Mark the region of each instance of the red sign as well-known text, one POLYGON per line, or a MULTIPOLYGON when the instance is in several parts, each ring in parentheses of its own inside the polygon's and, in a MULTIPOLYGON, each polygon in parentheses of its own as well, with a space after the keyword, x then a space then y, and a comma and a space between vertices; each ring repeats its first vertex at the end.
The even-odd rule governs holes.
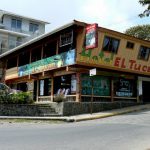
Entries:
POLYGON ((85 48, 88 49, 92 48, 96 48, 98 46, 97 42, 98 44, 98 33, 97 32, 98 24, 91 24, 93 25, 88 25, 86 28, 86 43, 85 48))
POLYGON ((128 60, 128 62, 125 58, 117 57, 116 57, 114 62, 114 66, 117 67, 121 68, 128 69, 140 72, 150 72, 150 66, 146 65, 143 65, 139 63, 135 60, 128 60))

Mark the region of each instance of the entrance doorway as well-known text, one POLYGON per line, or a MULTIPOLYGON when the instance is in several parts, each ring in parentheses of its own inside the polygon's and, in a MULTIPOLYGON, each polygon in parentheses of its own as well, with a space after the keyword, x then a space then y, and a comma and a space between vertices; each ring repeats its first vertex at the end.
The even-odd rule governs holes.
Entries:
POLYGON ((143 102, 145 102, 148 103, 146 102, 150 103, 150 80, 149 82, 147 81, 143 81, 142 83, 143 97, 143 102))

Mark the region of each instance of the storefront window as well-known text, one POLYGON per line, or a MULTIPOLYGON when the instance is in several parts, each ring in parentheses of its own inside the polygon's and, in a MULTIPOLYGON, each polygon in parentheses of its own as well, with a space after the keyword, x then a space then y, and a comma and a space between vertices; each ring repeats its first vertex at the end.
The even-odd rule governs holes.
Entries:
POLYGON ((17 86, 17 90, 19 90, 25 92, 27 91, 27 82, 21 82, 23 83, 18 83, 17 86))
POLYGON ((49 78, 45 78, 47 79, 43 79, 39 80, 39 96, 50 96, 51 94, 51 79, 49 78))
POLYGON ((89 77, 89 75, 85 74, 83 74, 81 78, 82 80, 82 95, 91 95, 92 93, 92 86, 93 88, 93 95, 98 96, 110 96, 110 79, 108 77, 98 76, 89 77))
POLYGON ((62 94, 67 95, 71 94, 71 75, 63 75, 65 76, 60 76, 55 78, 54 81, 54 93, 57 94, 62 94))
POLYGON ((129 79, 119 78, 120 79, 115 79, 114 82, 114 95, 118 97, 134 97, 136 94, 136 82, 133 80, 129 79))

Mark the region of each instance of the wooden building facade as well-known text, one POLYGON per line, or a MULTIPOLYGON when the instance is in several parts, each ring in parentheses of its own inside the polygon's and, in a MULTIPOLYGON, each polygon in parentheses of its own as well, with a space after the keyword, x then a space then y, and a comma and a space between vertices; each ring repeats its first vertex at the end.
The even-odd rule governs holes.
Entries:
POLYGON ((4 72, 2 81, 11 87, 19 90, 32 92, 33 96, 36 101, 48 101, 53 102, 53 98, 58 94, 64 94, 67 98, 68 101, 74 101, 78 102, 83 101, 91 101, 91 96, 93 101, 118 101, 122 100, 129 101, 137 101, 150 102, 150 52, 150 42, 148 41, 142 40, 114 31, 100 27, 96 24, 88 24, 74 20, 74 21, 55 30, 47 34, 43 35, 5 53, 0 56, 0 59, 3 63, 4 72), (91 77, 89 73, 92 68, 95 73, 91 77))

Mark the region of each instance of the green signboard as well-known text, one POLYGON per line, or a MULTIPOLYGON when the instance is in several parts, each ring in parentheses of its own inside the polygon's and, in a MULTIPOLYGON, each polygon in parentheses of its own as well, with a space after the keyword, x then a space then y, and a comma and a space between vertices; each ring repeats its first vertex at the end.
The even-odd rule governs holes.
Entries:
POLYGON ((108 77, 98 76, 93 76, 92 78, 85 74, 84 73, 81 77, 82 81, 82 95, 91 95, 92 93, 92 86, 93 88, 93 95, 98 96, 110 96, 110 79, 108 77))
POLYGON ((33 63, 22 66, 19 67, 18 72, 18 76, 25 76, 31 74, 37 73, 49 70, 56 68, 58 68, 64 66, 70 65, 75 63, 75 50, 72 50, 65 52, 58 55, 53 55, 55 56, 50 57, 34 62, 33 63))

